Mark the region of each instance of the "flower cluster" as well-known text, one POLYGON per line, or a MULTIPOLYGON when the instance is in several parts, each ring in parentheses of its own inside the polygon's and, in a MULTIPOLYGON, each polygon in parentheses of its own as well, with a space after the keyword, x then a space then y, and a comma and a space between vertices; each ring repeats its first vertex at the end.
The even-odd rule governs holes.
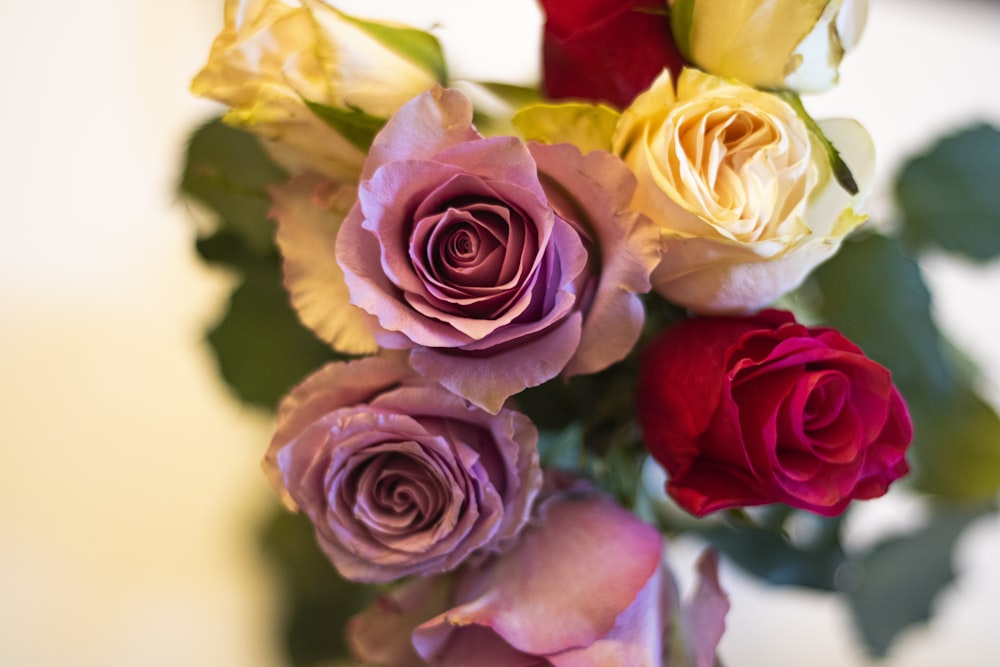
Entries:
POLYGON ((910 416, 888 373, 836 330, 800 325, 789 311, 760 310, 794 289, 865 219, 855 211, 874 171, 871 140, 853 120, 813 121, 795 92, 823 90, 836 81, 836 64, 863 27, 866 2, 713 2, 694 0, 545 0, 542 102, 512 109, 505 119, 518 135, 481 133, 478 118, 489 115, 449 81, 441 48, 432 36, 410 27, 353 17, 319 0, 225 0, 225 26, 192 90, 230 106, 226 121, 255 133, 291 178, 270 191, 286 290, 302 323, 340 354, 362 358, 331 363, 309 376, 282 400, 264 471, 287 506, 309 515, 320 547, 343 577, 364 583, 398 583, 349 624, 348 637, 358 659, 389 665, 712 665, 727 606, 711 551, 701 560, 699 590, 688 605, 680 604, 659 531, 586 479, 588 467, 568 471, 542 465, 527 390, 633 365, 634 416, 644 445, 668 473, 667 494, 693 515, 774 502, 833 516, 854 500, 879 496, 907 470, 910 416), (646 312, 672 303, 688 314, 661 332, 648 325, 646 312))

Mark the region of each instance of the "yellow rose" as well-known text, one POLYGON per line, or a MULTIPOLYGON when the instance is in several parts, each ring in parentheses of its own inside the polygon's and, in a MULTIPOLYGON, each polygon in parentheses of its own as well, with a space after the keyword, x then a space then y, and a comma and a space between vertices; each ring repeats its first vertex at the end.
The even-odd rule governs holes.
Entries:
MULTIPOLYGON (((683 70, 675 89, 667 71, 622 114, 613 137, 613 149, 630 167, 640 181, 632 205, 659 224, 665 256, 653 274, 654 288, 669 300, 702 314, 757 310, 799 285, 811 269, 834 254, 844 236, 864 220, 850 208, 858 203, 833 178, 826 154, 817 138, 812 136, 790 105, 774 95, 691 69, 683 70)), ((838 148, 863 192, 871 179, 875 153, 866 131, 854 121, 821 121, 823 132, 838 148)))
POLYGON ((859 39, 867 18, 868 0, 671 0, 671 23, 678 47, 688 60, 707 72, 739 80, 755 87, 792 89, 801 92, 822 92, 837 83, 839 64, 844 53, 854 47, 859 39))
POLYGON ((214 42, 207 63, 191 84, 193 93, 222 102, 232 107, 223 120, 258 133, 274 159, 293 172, 312 170, 339 181, 356 182, 365 158, 365 146, 359 144, 357 133, 336 131, 335 124, 318 117, 306 102, 323 105, 335 119, 374 135, 377 125, 410 99, 433 86, 444 74, 437 42, 428 34, 404 27, 361 20, 349 16, 318 0, 225 0, 224 27, 214 42))

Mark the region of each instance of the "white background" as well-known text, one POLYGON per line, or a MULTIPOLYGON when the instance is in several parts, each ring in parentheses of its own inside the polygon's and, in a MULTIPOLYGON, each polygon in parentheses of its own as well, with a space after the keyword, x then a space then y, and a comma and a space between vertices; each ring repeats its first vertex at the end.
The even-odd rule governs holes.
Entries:
MULTIPOLYGON (((222 304, 230 279, 199 264, 192 252, 193 216, 175 198, 174 185, 187 131, 219 108, 188 96, 187 83, 202 63, 221 22, 221 0, 173 0, 169 2, 0 0, 0 503, 0 665, 12 667, 278 667, 275 594, 252 534, 271 498, 256 465, 270 435, 267 415, 247 412, 231 399, 217 377, 200 336, 222 304)), ((986 2, 876 0, 862 47, 847 57, 840 89, 807 102, 817 115, 854 115, 868 127, 878 146, 880 178, 871 206, 878 213, 890 211, 889 177, 903 157, 925 146, 941 132, 984 118, 1000 125, 1000 7, 986 2)), ((764 589, 727 566, 722 575, 734 603, 722 652, 730 667, 854 667, 868 664, 857 647, 846 611, 838 601, 805 593, 764 589)), ((976 525, 962 541, 957 564, 962 578, 940 598, 935 623, 903 637, 886 663, 889 667, 982 666, 997 665, 1000 594, 1000 525, 993 517, 976 525)), ((358 13, 392 15, 426 29, 437 22, 457 74, 506 79, 533 68, 538 16, 530 0, 353 1, 340 6, 358 13)), ((1000 265, 972 266, 939 257, 927 265, 941 325, 982 364, 985 388, 995 402, 1000 396, 1000 349, 996 343, 1000 265)), ((867 506, 851 532, 855 541, 920 520, 909 499, 897 492, 867 506)), ((677 565, 685 572, 694 552, 682 543, 673 550, 677 565)))

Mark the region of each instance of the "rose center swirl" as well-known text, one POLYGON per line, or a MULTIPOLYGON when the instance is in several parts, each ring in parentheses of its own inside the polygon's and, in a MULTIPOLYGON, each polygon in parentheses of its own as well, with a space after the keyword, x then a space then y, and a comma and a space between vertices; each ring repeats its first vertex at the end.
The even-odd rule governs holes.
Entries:
POLYGON ((357 479, 357 493, 354 509, 356 518, 370 530, 385 537, 402 536, 425 530, 434 525, 443 513, 448 503, 448 491, 440 477, 423 462, 404 454, 388 453, 374 457, 359 471, 357 479))

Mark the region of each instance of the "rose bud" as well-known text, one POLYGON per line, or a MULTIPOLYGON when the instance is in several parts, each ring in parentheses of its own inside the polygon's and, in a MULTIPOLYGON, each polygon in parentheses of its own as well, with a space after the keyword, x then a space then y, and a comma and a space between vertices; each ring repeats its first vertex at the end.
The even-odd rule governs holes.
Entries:
POLYGON ((385 582, 409 575, 438 573, 454 569, 474 553, 480 556, 494 552, 513 538, 525 523, 542 479, 536 450, 537 432, 527 417, 508 409, 492 415, 415 374, 399 358, 370 357, 351 363, 330 363, 297 386, 280 404, 276 431, 263 463, 271 483, 291 510, 301 509, 313 522, 318 543, 344 578, 365 582, 385 582))
POLYGON ((540 0, 545 16, 543 36, 543 92, 551 99, 575 98, 609 103, 620 108, 627 106, 635 96, 647 87, 666 66, 677 73, 684 62, 673 41, 665 0, 540 0))
POLYGON ((722 509, 780 502, 830 517, 843 512, 852 499, 868 499, 883 495, 891 483, 909 471, 904 455, 913 435, 908 410, 885 368, 865 356, 861 350, 834 329, 799 325, 790 313, 771 310, 752 317, 709 317, 684 320, 666 330, 643 351, 637 391, 637 414, 647 448, 668 473, 667 492, 686 510, 698 516, 722 509))
POLYGON ((689 62, 712 74, 741 81, 755 87, 771 89, 789 89, 801 92, 822 92, 834 86, 838 79, 838 67, 845 52, 852 49, 859 40, 867 18, 868 0, 671 0, 670 18, 677 44, 689 62))
POLYGON ((232 108, 223 118, 227 123, 253 131, 260 137, 274 160, 293 173, 311 170, 342 182, 357 181, 366 153, 351 138, 334 129, 307 107, 306 101, 330 107, 350 125, 353 119, 387 118, 407 100, 436 84, 442 75, 427 63, 404 57, 386 43, 386 35, 400 26, 356 19, 318 0, 225 0, 224 27, 213 43, 207 63, 191 84, 194 94, 223 102, 232 108))

